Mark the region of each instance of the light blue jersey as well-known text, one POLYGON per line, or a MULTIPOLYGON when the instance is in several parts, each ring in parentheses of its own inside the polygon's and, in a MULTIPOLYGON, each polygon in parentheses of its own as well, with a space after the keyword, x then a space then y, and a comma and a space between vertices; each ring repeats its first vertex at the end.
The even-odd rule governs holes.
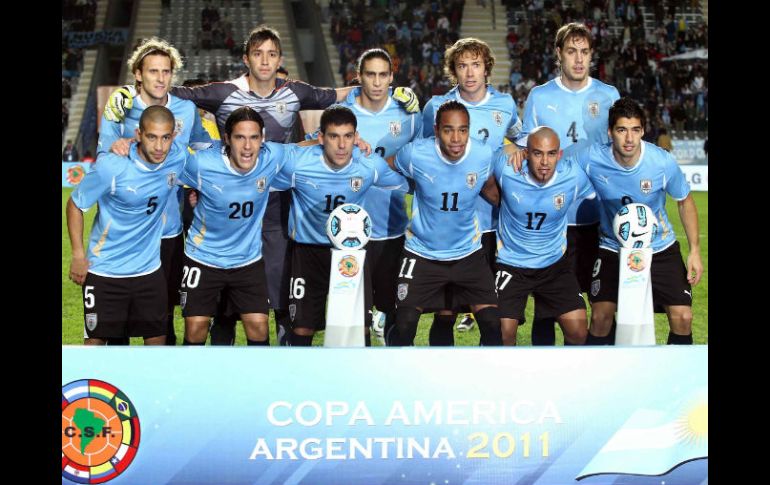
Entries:
MULTIPOLYGON (((213 141, 207 131, 203 128, 197 108, 191 101, 181 99, 169 94, 165 107, 171 111, 175 119, 175 142, 198 150, 210 147, 213 141)), ((134 99, 133 107, 128 111, 124 120, 120 123, 111 122, 103 116, 101 121, 99 138, 97 150, 97 156, 103 153, 109 153, 110 149, 114 142, 121 138, 133 138, 138 127, 140 118, 147 106, 138 94, 134 99)), ((183 190, 181 186, 176 189, 175 194, 164 209, 164 217, 163 238, 177 237, 183 230, 180 205, 183 197, 183 190)))
POLYGON ((493 152, 490 147, 473 139, 469 139, 463 158, 456 161, 449 161, 441 153, 436 138, 418 139, 404 146, 398 153, 395 160, 396 167, 405 175, 414 180, 415 190, 412 206, 412 218, 406 234, 405 248, 425 258, 435 260, 456 260, 469 255, 481 247, 481 229, 476 205, 481 189, 491 173, 493 152))
POLYGON ((234 168, 223 148, 212 148, 198 152, 191 156, 180 178, 182 182, 198 191, 198 202, 194 210, 194 216, 185 244, 185 254, 192 259, 208 266, 227 269, 245 266, 262 258, 262 222, 268 200, 269 188, 284 162, 284 155, 292 150, 295 145, 284 145, 266 141, 262 146, 255 166, 248 173, 241 173, 234 168))
MULTIPOLYGON (((596 79, 589 77, 586 86, 576 91, 571 90, 562 84, 561 78, 557 77, 541 85, 532 88, 525 104, 522 129, 520 136, 515 143, 525 148, 528 134, 537 126, 548 126, 558 134, 561 148, 565 157, 592 143, 608 143, 608 112, 613 103, 620 97, 617 89, 596 79)), ((584 225, 596 223, 599 219, 599 199, 592 199, 570 208, 569 225, 584 225)))
POLYGON ((640 158, 634 167, 628 169, 623 167, 614 159, 611 144, 594 144, 581 150, 573 156, 585 171, 601 199, 600 224, 600 247, 617 252, 620 246, 612 230, 612 222, 616 213, 622 206, 632 202, 645 204, 651 208, 659 221, 659 232, 652 242, 653 253, 663 251, 677 240, 665 209, 666 193, 678 201, 684 200, 690 192, 690 188, 681 169, 671 154, 655 145, 642 141, 640 158))
MULTIPOLYGON (((399 149, 407 143, 422 135, 422 118, 420 113, 407 113, 400 104, 391 100, 392 88, 382 110, 376 113, 368 111, 355 101, 362 89, 358 87, 352 90, 341 104, 351 109, 357 118, 357 129, 362 139, 371 144, 373 151, 383 158, 394 156, 399 149)), ((372 186, 368 192, 363 206, 370 216, 372 223, 372 233, 371 240, 381 240, 397 238, 404 234, 409 221, 407 217, 405 195, 408 189, 388 190, 372 186)))
POLYGON ((595 198, 594 188, 583 170, 576 164, 568 160, 560 160, 552 177, 544 186, 531 177, 527 163, 518 174, 507 162, 509 157, 504 153, 497 153, 495 165, 495 177, 499 185, 501 198, 500 225, 498 229, 497 262, 519 268, 545 268, 557 262, 567 250, 567 216, 570 207, 579 203, 583 198, 595 198))
POLYGON ((165 161, 157 165, 143 161, 137 153, 137 144, 132 144, 128 158, 109 153, 99 157, 90 171, 72 193, 72 200, 79 209, 86 210, 98 202, 98 209, 89 239, 87 258, 90 263, 88 271, 96 275, 112 277, 133 277, 151 273, 160 267, 160 245, 163 226, 162 209, 178 188, 177 177, 181 172, 188 154, 186 147, 174 142, 165 161))
MULTIPOLYGON (((426 103, 423 113, 423 134, 425 138, 434 136, 435 115, 442 103, 449 100, 455 100, 466 106, 470 115, 470 136, 489 146, 493 152, 502 147, 506 138, 513 140, 517 137, 521 127, 521 122, 518 117, 516 104, 510 94, 501 93, 491 86, 487 84, 487 94, 482 100, 476 103, 471 103, 461 98, 459 90, 456 86, 445 94, 434 96, 426 103)), ((497 229, 498 209, 479 196, 476 202, 482 232, 492 231, 497 229)))
POLYGON ((408 185, 405 178, 389 168, 384 159, 376 154, 366 157, 358 148, 354 148, 351 162, 341 169, 334 171, 323 158, 323 145, 305 147, 297 147, 286 161, 273 185, 276 190, 292 190, 292 198, 289 215, 289 237, 298 243, 331 246, 326 230, 326 223, 332 210, 343 203, 352 203, 363 205, 369 188, 373 185, 386 188, 403 190, 408 185))

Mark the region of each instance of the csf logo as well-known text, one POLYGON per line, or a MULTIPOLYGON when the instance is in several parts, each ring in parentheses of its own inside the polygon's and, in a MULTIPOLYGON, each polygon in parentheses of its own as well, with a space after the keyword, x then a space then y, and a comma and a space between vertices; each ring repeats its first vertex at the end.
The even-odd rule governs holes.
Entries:
POLYGON ((140 440, 140 426, 136 410, 128 397, 117 388, 106 382, 94 379, 86 379, 70 382, 62 387, 62 477, 74 482, 90 484, 101 483, 111 480, 121 474, 132 462, 137 452, 140 440))

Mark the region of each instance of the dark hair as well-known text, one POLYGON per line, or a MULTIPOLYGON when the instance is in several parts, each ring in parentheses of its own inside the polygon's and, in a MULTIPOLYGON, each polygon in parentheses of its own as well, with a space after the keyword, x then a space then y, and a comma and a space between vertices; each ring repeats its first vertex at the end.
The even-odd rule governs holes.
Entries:
POLYGON ((646 117, 643 109, 638 103, 629 97, 622 97, 615 102, 609 110, 608 125, 611 130, 619 118, 638 118, 643 129, 646 125, 646 117))
POLYGON ((264 131, 264 121, 258 112, 247 106, 243 106, 233 111, 228 117, 225 123, 224 130, 228 141, 224 144, 225 152, 229 157, 230 153, 230 148, 229 139, 232 133, 234 127, 237 123, 245 121, 251 121, 256 122, 259 126, 260 132, 264 131))
POLYGON ((365 62, 371 59, 379 59, 383 60, 387 62, 389 66, 389 70, 393 71, 392 70, 392 60, 388 52, 381 48, 373 48, 369 49, 362 53, 358 60, 357 67, 357 72, 359 76, 363 73, 363 70, 365 62))
POLYGON ((554 47, 556 48, 563 49, 564 45, 569 38, 577 37, 578 38, 585 38, 590 48, 592 48, 593 42, 591 31, 583 23, 574 22, 567 24, 557 30, 554 47))
POLYGON ((280 37, 276 30, 264 24, 262 24, 254 28, 249 34, 249 36, 243 45, 243 55, 248 56, 250 47, 254 46, 258 47, 268 40, 272 40, 277 48, 280 56, 282 52, 280 37))
POLYGON ((459 111, 463 113, 467 116, 469 121, 470 121, 469 113, 466 107, 461 103, 455 100, 449 100, 441 104, 436 113, 435 121, 435 125, 439 126, 441 119, 442 115, 446 112, 453 111, 459 111))
POLYGON ((320 132, 325 134, 327 126, 332 125, 339 126, 347 124, 352 124, 355 130, 357 127, 357 120, 353 112, 347 107, 339 105, 334 105, 325 109, 321 116, 320 123, 320 132))
POLYGON ((146 123, 152 122, 161 123, 165 122, 170 124, 175 128, 175 119, 173 113, 166 107, 158 105, 154 105, 146 108, 141 114, 139 122, 139 128, 142 132, 146 127, 146 123))

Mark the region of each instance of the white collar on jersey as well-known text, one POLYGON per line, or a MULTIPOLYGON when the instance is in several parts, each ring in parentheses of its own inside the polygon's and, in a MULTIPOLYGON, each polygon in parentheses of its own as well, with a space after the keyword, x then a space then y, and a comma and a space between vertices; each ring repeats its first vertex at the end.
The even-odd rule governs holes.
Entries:
POLYGON ((390 90, 389 95, 382 109, 376 112, 370 111, 359 104, 354 97, 354 101, 352 104, 353 109, 359 112, 363 115, 370 116, 376 116, 382 113, 386 112, 391 105, 392 99, 390 95, 390 90))
POLYGON ((229 158, 225 151, 223 145, 221 152, 221 157, 224 164, 228 171, 229 171, 235 175, 244 177, 247 176, 256 170, 259 165, 260 160, 261 150, 257 153, 257 159, 255 164, 253 168, 246 173, 242 173, 233 167, 232 163, 229 158))
POLYGON ((472 146, 472 142, 473 138, 469 137, 468 142, 466 146, 465 151, 462 157, 456 161, 451 161, 445 158, 439 146, 438 138, 436 138, 434 144, 434 148, 440 160, 447 164, 452 165, 458 165, 464 161, 467 157, 471 150, 472 146))
MULTIPOLYGON (((137 94, 134 99, 137 106, 143 110, 147 108, 146 104, 138 93, 137 94)), ((167 101, 163 106, 169 109, 170 111, 170 107, 172 100, 172 96, 170 92, 167 95, 167 101)))
POLYGON ((640 154, 639 158, 635 164, 631 167, 627 167, 621 164, 615 159, 614 154, 612 150, 612 144, 608 145, 610 151, 609 155, 612 159, 615 164, 621 169, 625 171, 633 171, 640 167, 644 159, 645 150, 645 146, 646 142, 643 140, 641 140, 640 147, 640 154))
POLYGON ((556 85, 565 91, 571 93, 576 94, 581 93, 587 90, 592 86, 593 78, 589 76, 586 86, 577 90, 572 90, 564 85, 561 80, 561 76, 554 78, 556 85))
POLYGON ((527 165, 527 169, 525 173, 525 179, 532 185, 538 188, 545 188, 550 186, 554 184, 559 174, 558 170, 558 162, 553 175, 549 181, 544 184, 542 184, 533 178, 529 171, 529 167, 527 165))
MULTIPOLYGON (((337 170, 335 170, 329 166, 325 159, 322 151, 320 155, 319 154, 319 159, 323 167, 328 171, 332 173, 343 173, 347 171, 352 165, 353 160, 355 153, 351 155, 350 161, 343 167, 337 170)), ((319 146, 323 145, 316 145, 319 146)), ((355 146, 354 149, 355 151, 355 146)))
POLYGON ((483 99, 478 102, 474 103, 465 100, 461 97, 459 88, 456 88, 455 96, 457 101, 468 107, 477 107, 483 105, 488 102, 492 95, 491 86, 487 84, 486 89, 486 93, 483 99))

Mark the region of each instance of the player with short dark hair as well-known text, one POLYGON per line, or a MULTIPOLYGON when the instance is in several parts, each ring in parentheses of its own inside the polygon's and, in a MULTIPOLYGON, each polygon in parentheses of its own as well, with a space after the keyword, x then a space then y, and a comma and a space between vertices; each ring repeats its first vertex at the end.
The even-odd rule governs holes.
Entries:
POLYGON ((529 293, 535 296, 535 318, 556 317, 564 332, 566 345, 581 345, 586 341, 587 325, 585 305, 577 280, 566 253, 567 241, 566 237, 567 219, 571 206, 578 204, 582 199, 595 197, 594 188, 583 170, 577 164, 562 160, 558 134, 550 128, 541 126, 529 132, 525 154, 528 161, 519 173, 514 172, 505 154, 498 156, 495 166, 495 178, 500 188, 501 200, 496 282, 504 344, 516 346, 516 336, 519 323, 524 319, 524 312, 529 293))
MULTIPOLYGON (((613 102, 620 97, 617 89, 589 75, 594 52, 591 31, 584 24, 573 22, 560 27, 555 35, 554 50, 557 63, 560 68, 559 76, 530 90, 524 109, 522 131, 516 143, 523 147, 527 144, 527 134, 539 126, 547 126, 556 131, 566 158, 581 147, 594 142, 607 143, 607 113, 613 102)), ((581 291, 589 292, 591 273, 598 248, 598 200, 592 199, 571 206, 569 216, 567 254, 580 283, 581 291)), ((532 345, 555 345, 554 318, 533 320, 532 345)))
MULTIPOLYGON (((470 136, 480 143, 488 145, 494 152, 504 145, 506 138, 512 141, 517 137, 521 126, 515 102, 510 94, 497 91, 488 81, 495 63, 495 59, 491 49, 485 42, 475 38, 462 38, 447 48, 444 54, 444 73, 455 86, 445 94, 432 97, 425 106, 423 112, 423 133, 425 137, 433 136, 437 110, 446 100, 454 100, 465 105, 470 115, 470 136)), ((476 201, 484 250, 490 269, 494 270, 496 245, 495 236, 498 214, 497 209, 479 196, 476 201)), ((450 310, 435 314, 430 336, 432 345, 454 345, 453 328, 456 317, 450 310)), ((475 324, 472 314, 468 313, 457 325, 459 331, 469 331, 475 324)))
MULTIPOLYGON (((374 153, 367 157, 355 146, 358 140, 356 117, 348 107, 336 105, 326 109, 320 119, 319 145, 298 148, 286 162, 274 184, 277 190, 291 190, 292 194, 289 218, 289 234, 293 242, 289 308, 293 330, 290 343, 295 346, 310 346, 315 331, 324 325, 324 311, 328 291, 331 256, 331 245, 324 229, 330 213, 338 206, 345 203, 363 203, 368 189, 373 185, 385 188, 398 189, 406 186, 406 180, 390 168, 382 157, 374 153)), ((371 308, 370 290, 365 288, 365 308, 371 308)))
POLYGON ((223 289, 227 288, 225 304, 229 313, 239 314, 244 325, 248 345, 269 345, 268 332, 268 302, 265 266, 262 256, 262 220, 267 204, 270 185, 283 165, 286 154, 294 146, 262 141, 264 122, 256 111, 248 107, 242 107, 232 112, 224 126, 224 147, 199 151, 191 157, 179 179, 196 190, 197 198, 193 221, 186 240, 183 279, 181 285, 181 298, 185 323, 185 345, 204 345, 208 334, 210 317, 216 313, 218 296, 223 289))
POLYGON ((653 144, 643 141, 645 118, 644 110, 634 100, 624 97, 615 102, 608 112, 610 144, 592 144, 572 156, 586 172, 601 199, 599 252, 594 268, 589 297, 592 303, 591 323, 587 344, 611 344, 610 330, 617 305, 619 269, 618 254, 620 247, 612 228, 613 217, 621 207, 631 202, 647 204, 658 219, 661 229, 652 240, 653 257, 651 267, 652 294, 655 306, 662 305, 667 314, 670 327, 668 344, 692 344, 692 297, 691 286, 699 282, 703 272, 700 253, 697 211, 689 186, 681 169, 671 154, 653 144), (677 200, 679 214, 689 246, 686 268, 682 261, 681 251, 665 209, 666 193, 677 200))
POLYGON ((399 150, 394 162, 397 169, 412 180, 415 185, 411 220, 409 224, 398 278, 395 327, 390 341, 394 345, 413 345, 420 314, 425 310, 457 307, 461 305, 469 305, 479 324, 482 345, 501 345, 502 341, 493 276, 482 249, 480 224, 475 202, 483 187, 490 182, 494 187, 494 179, 490 177, 493 151, 488 145, 470 137, 470 116, 466 107, 458 101, 450 100, 438 106, 434 128, 435 137, 413 141, 399 150))
POLYGON ((188 152, 183 145, 175 143, 175 120, 171 111, 162 106, 150 106, 142 113, 136 133, 137 143, 132 145, 128 157, 110 153, 101 154, 88 174, 73 192, 67 204, 67 222, 72 250, 69 279, 83 287, 85 341, 86 345, 104 345, 107 339, 137 336, 143 337, 146 345, 164 345, 166 333, 167 294, 165 278, 161 269, 160 248, 163 225, 163 208, 177 190, 176 176, 183 168, 188 152), (87 256, 83 246, 83 212, 96 203, 100 205, 90 235, 87 256))

